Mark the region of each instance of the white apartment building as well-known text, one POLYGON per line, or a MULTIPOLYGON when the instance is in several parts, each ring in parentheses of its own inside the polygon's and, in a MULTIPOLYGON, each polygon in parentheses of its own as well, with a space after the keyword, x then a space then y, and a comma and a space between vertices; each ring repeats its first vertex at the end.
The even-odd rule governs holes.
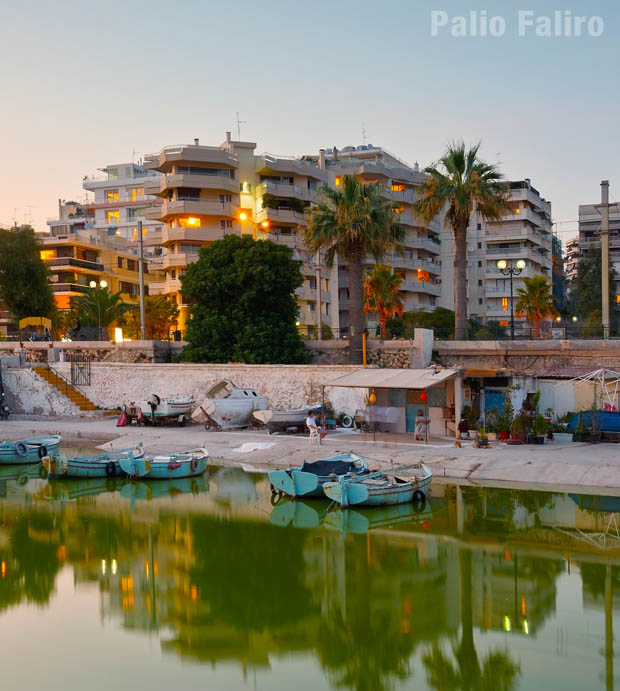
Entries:
POLYGON ((166 277, 159 285, 151 283, 151 291, 173 296, 181 308, 184 319, 187 315, 180 292, 182 276, 188 263, 196 260, 199 249, 229 233, 250 234, 256 239, 266 239, 285 244, 293 250, 294 257, 303 261, 304 284, 297 292, 300 308, 300 327, 314 328, 320 323, 327 324, 336 333, 345 333, 348 325, 348 278, 345 267, 337 263, 331 268, 326 267, 324 256, 311 255, 303 246, 303 231, 307 224, 306 209, 316 202, 321 185, 338 187, 344 174, 355 174, 365 181, 380 181, 384 186, 386 197, 398 203, 401 222, 407 230, 405 258, 397 256, 384 258, 404 278, 403 287, 407 310, 415 307, 432 308, 439 295, 439 224, 422 227, 412 215, 411 206, 415 200, 415 189, 424 179, 421 173, 378 147, 369 146, 322 150, 318 154, 297 158, 255 153, 256 143, 236 141, 227 133, 226 140, 219 146, 203 146, 195 139, 193 144, 165 147, 160 152, 145 156, 144 168, 164 174, 159 181, 146 187, 145 191, 163 198, 162 206, 145 211, 145 217, 165 223, 161 243, 164 252, 160 267, 166 277))
MULTIPOLYGON (((513 292, 516 300, 517 289, 523 286, 522 278, 543 274, 552 282, 552 236, 551 203, 543 198, 528 179, 506 182, 511 211, 504 215, 501 222, 487 222, 477 213, 472 214, 468 235, 467 281, 468 285, 468 315, 485 323, 490 320, 499 321, 501 325, 508 326, 510 318, 510 276, 504 275, 497 265, 498 260, 504 259, 514 267, 520 259, 526 263, 520 275, 513 277, 513 292)), ((454 310, 454 291, 453 286, 455 245, 451 229, 443 228, 441 234, 441 251, 442 283, 441 306, 454 310)), ((520 321, 515 317, 516 324, 520 321)))
POLYGON ((575 237, 566 242, 566 260, 565 264, 566 276, 566 280, 570 290, 570 283, 576 278, 577 274, 578 265, 582 255, 579 237, 575 237))
MULTIPOLYGON (((600 234, 602 217, 595 204, 579 205, 579 220, 578 253, 575 248, 575 276, 578 261, 584 254, 595 250, 600 252, 600 234)), ((609 211, 609 254, 610 262, 620 278, 620 207, 611 205, 609 211)), ((620 279, 616 283, 616 300, 620 303, 620 279)))

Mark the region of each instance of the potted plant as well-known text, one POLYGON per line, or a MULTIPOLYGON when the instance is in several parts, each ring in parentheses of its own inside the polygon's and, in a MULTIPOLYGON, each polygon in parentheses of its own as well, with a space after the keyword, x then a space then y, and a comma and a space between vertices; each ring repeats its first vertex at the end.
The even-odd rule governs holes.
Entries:
POLYGON ((497 410, 493 410, 486 416, 485 423, 485 428, 489 441, 497 441, 499 429, 497 419, 498 414, 497 410))
POLYGON ((586 441, 587 434, 587 430, 583 422, 582 417, 582 412, 580 411, 577 413, 578 417, 578 422, 576 427, 573 433, 573 442, 582 442, 586 441))
POLYGON ((527 434, 529 427, 529 418, 526 413, 522 412, 513 419, 510 429, 511 433, 512 441, 522 444, 527 442, 527 434))
POLYGON ((540 413, 538 413, 533 422, 533 428, 535 436, 535 444, 544 444, 545 435, 548 429, 548 423, 544 416, 540 413))
POLYGON ((483 425, 478 428, 478 447, 489 447, 489 442, 488 435, 483 425))
POLYGON ((466 405, 463 409, 463 418, 467 420, 469 428, 469 437, 475 439, 478 435, 477 431, 479 422, 478 417, 471 405, 466 405))

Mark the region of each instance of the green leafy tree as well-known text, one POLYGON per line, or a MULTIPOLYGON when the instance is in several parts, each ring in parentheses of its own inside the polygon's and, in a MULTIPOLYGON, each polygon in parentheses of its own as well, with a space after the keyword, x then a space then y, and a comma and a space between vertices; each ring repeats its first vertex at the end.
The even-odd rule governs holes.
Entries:
POLYGON ((415 212, 427 224, 444 209, 448 209, 444 221, 453 231, 455 243, 454 279, 455 327, 457 338, 467 338, 468 327, 467 320, 467 233, 471 215, 476 211, 487 221, 501 221, 502 214, 510 210, 501 174, 495 166, 484 163, 478 156, 480 143, 468 149, 462 141, 448 145, 445 153, 438 163, 426 168, 424 172, 429 176, 424 184, 418 188, 419 199, 414 206, 415 212))
POLYGON ((389 266, 377 264, 372 273, 368 275, 364 282, 364 313, 374 312, 379 316, 381 337, 385 340, 386 334, 386 322, 388 317, 399 316, 403 314, 404 308, 400 286, 402 282, 402 278, 393 272, 389 266))
MULTIPOLYGON (((146 338, 160 340, 169 338, 169 332, 177 325, 179 314, 179 309, 176 303, 162 295, 145 296, 144 306, 146 338)), ((138 308, 132 308, 123 317, 123 327, 131 338, 137 339, 141 337, 140 320, 140 312, 138 308)))
POLYGON ((365 325, 363 306, 363 267, 368 254, 377 261, 381 261, 385 253, 401 250, 405 232, 399 223, 392 202, 384 199, 382 187, 376 183, 365 184, 352 175, 344 175, 338 190, 323 186, 321 193, 324 200, 309 211, 309 222, 305 232, 304 241, 307 248, 315 253, 326 249, 326 264, 332 267, 336 254, 347 263, 349 276, 349 331, 351 362, 362 363, 362 336, 365 325))
MULTIPOLYGON (((578 265, 576 278, 571 283, 570 297, 567 310, 567 317, 577 316, 580 324, 585 324, 592 329, 593 336, 597 331, 600 335, 602 322, 602 283, 601 278, 602 272, 601 249, 594 249, 585 253, 578 265)), ((616 300, 616 285, 620 278, 610 262, 609 271, 609 299, 612 334, 618 334, 620 323, 620 310, 616 300)))
POLYGON ((0 229, 0 301, 4 303, 15 321, 31 316, 54 317, 55 305, 53 293, 49 283, 49 272, 40 255, 41 246, 36 237, 33 229, 27 225, 8 230, 0 229))
POLYGON ((96 327, 100 325, 102 329, 107 329, 114 324, 121 321, 125 312, 134 306, 122 302, 121 292, 112 293, 108 287, 102 288, 98 286, 89 289, 88 293, 72 299, 72 308, 80 319, 83 326, 96 327))
POLYGON ((536 275, 530 278, 526 277, 522 278, 524 286, 517 289, 517 301, 515 311, 518 318, 524 317, 533 325, 535 337, 540 331, 540 322, 545 319, 554 317, 559 313, 555 307, 551 284, 544 275, 536 275))
POLYGON ((304 283, 300 270, 301 262, 293 259, 291 249, 269 241, 255 241, 249 236, 229 235, 201 250, 198 261, 190 265, 182 279, 182 293, 191 313, 186 335, 188 345, 184 350, 183 359, 193 362, 223 362, 274 363, 291 364, 308 362, 308 356, 296 325, 298 311, 295 290, 304 283))

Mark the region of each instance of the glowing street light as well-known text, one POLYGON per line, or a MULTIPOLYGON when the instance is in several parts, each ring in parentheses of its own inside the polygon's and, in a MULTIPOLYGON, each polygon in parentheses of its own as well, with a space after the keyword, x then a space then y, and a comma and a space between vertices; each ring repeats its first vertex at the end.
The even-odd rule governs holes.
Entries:
POLYGON ((100 297, 100 293, 101 289, 106 289, 108 285, 104 278, 98 283, 94 280, 89 281, 89 285, 92 289, 96 290, 97 300, 98 324, 98 340, 101 340, 101 314, 100 297))
POLYGON ((507 259, 500 259, 497 263, 498 268, 502 274, 510 277, 510 299, 511 315, 510 320, 511 340, 514 340, 514 309, 513 286, 513 276, 517 276, 521 274, 522 270, 526 267, 526 263, 523 259, 519 259, 514 267, 507 259))

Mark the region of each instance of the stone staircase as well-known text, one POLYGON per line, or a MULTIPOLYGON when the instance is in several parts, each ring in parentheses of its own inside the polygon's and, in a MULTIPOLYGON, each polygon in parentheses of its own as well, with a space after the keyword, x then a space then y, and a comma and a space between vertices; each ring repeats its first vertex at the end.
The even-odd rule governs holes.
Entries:
POLYGON ((82 411, 95 411, 100 408, 77 389, 54 371, 45 367, 33 367, 35 373, 59 391, 63 395, 67 398, 82 411))

